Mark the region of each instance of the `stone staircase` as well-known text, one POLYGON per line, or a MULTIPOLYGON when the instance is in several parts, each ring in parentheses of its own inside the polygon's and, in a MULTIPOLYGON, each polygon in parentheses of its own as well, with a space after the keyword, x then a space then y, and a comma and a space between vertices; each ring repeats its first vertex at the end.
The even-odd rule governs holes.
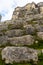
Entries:
POLYGON ((5 60, 5 63, 22 62, 24 61, 27 62, 28 61, 29 62, 34 61, 32 62, 36 64, 38 61, 38 54, 42 52, 43 51, 41 51, 37 49, 31 48, 30 46, 32 45, 39 44, 39 43, 41 40, 43 45, 43 5, 41 6, 38 5, 41 3, 36 4, 34 3, 30 3, 28 4, 23 7, 19 7, 15 8, 15 11, 13 12, 12 19, 7 21, 5 21, 1 23, 0 24, 0 48, 3 48, 0 50, 1 52, 2 60, 5 60))

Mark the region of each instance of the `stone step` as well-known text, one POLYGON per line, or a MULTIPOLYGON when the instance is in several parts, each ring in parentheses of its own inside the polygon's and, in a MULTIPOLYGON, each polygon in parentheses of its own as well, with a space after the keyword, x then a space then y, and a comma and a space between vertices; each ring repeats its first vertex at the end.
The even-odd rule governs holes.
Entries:
POLYGON ((31 35, 27 35, 19 37, 8 38, 9 43, 12 45, 18 45, 16 46, 21 45, 19 46, 24 45, 22 46, 26 45, 30 45, 34 44, 34 37, 31 35))
POLYGON ((34 44, 34 40, 33 36, 29 35, 25 35, 23 36, 17 37, 13 37, 11 38, 7 36, 0 36, 0 46, 4 46, 9 45, 7 46, 12 45, 14 45, 17 46, 15 45, 19 46, 20 44, 20 46, 24 45, 22 46, 26 45, 30 45, 34 44))
POLYGON ((9 37, 16 37, 23 36, 25 32, 25 30, 17 29, 12 29, 14 30, 9 30, 5 32, 5 36, 6 35, 9 37))
POLYGON ((12 47, 9 46, 7 47, 6 47, 2 50, 1 55, 2 53, 2 60, 6 60, 5 61, 6 64, 16 62, 24 62, 22 61, 28 62, 26 61, 31 62, 34 61, 32 62, 37 63, 38 59, 38 51, 30 48, 24 47, 18 47, 10 46, 12 47))

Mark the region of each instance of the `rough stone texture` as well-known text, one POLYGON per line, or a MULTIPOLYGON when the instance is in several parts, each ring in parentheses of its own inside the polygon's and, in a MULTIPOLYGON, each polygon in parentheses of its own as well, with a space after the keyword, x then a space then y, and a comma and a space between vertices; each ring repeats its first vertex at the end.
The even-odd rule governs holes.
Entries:
POLYGON ((8 37, 6 36, 0 36, 0 46, 5 46, 6 45, 8 41, 8 37))
POLYGON ((41 7, 40 8, 40 13, 43 14, 43 6, 41 7))
MULTIPOLYGON (((3 48, 2 52, 2 59, 4 59, 6 63, 13 63, 14 61, 17 62, 24 61, 28 61, 31 62, 29 61, 33 62, 31 61, 37 62, 38 60, 37 52, 38 54, 40 51, 40 49, 38 48, 39 50, 39 52, 38 52, 34 49, 26 48, 29 47, 33 47, 34 48, 40 47, 42 47, 38 45, 43 45, 43 2, 41 2, 37 4, 36 5, 33 1, 32 3, 28 3, 28 4, 22 7, 19 7, 15 8, 15 9, 12 16, 11 20, 3 21, 5 22, 0 22, 0 52, 2 47, 3 48), (7 47, 6 46, 10 46, 12 47, 7 47), (37 47, 34 47, 35 45, 37 47), (25 47, 20 47, 23 46, 25 47), (5 47, 6 47, 5 49, 4 47, 5 47), (39 43, 40 42, 42 43, 39 43)), ((43 49, 42 52, 43 54, 43 49)))
POLYGON ((40 13, 43 14, 43 2, 41 2, 37 4, 39 8, 40 13))
POLYGON ((11 45, 30 45, 34 44, 34 40, 33 36, 29 35, 24 35, 26 36, 16 37, 10 38, 8 39, 11 45))
POLYGON ((43 32, 38 32, 37 35, 40 40, 43 40, 43 32))
POLYGON ((8 25, 8 29, 17 29, 20 28, 18 29, 22 28, 23 25, 22 20, 12 20, 13 22, 8 25))
POLYGON ((36 30, 36 31, 41 32, 43 32, 43 25, 35 24, 34 26, 36 30))
POLYGON ((18 19, 18 16, 21 9, 22 8, 19 7, 15 8, 15 9, 13 13, 12 18, 13 20, 18 19))
POLYGON ((4 30, 8 30, 8 26, 2 23, 1 25, 0 23, 0 31, 4 30))
POLYGON ((38 60, 37 51, 33 49, 25 47, 7 47, 3 49, 2 52, 2 59, 5 60, 5 63, 10 63, 17 62, 21 62, 26 61, 24 62, 29 61, 30 63, 31 60, 36 63, 37 63, 38 60))
POLYGON ((35 25, 36 23, 38 26, 43 24, 43 19, 42 20, 38 20, 31 22, 35 25))
POLYGON ((36 7, 36 5, 33 1, 32 3, 28 3, 25 7, 25 9, 30 10, 36 7))
POLYGON ((25 19, 28 19, 28 23, 30 21, 34 21, 43 19, 43 14, 35 14, 33 15, 25 15, 25 19))
POLYGON ((6 35, 9 37, 14 37, 17 36, 15 37, 23 36, 25 32, 24 30, 18 29, 13 29, 15 30, 10 30, 5 32, 5 36, 6 35))
POLYGON ((31 25, 25 25, 24 27, 26 34, 34 34, 35 32, 35 28, 31 25))
POLYGON ((43 6, 43 2, 39 2, 37 5, 40 7, 43 6))

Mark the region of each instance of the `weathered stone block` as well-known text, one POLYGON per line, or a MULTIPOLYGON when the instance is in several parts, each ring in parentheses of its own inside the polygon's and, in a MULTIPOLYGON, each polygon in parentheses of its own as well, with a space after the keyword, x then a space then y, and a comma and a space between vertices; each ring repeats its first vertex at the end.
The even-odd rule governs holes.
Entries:
POLYGON ((32 48, 22 47, 15 47, 11 46, 13 47, 7 47, 3 49, 1 55, 2 53, 2 60, 6 60, 5 61, 6 64, 16 62, 24 62, 22 61, 28 62, 26 61, 30 62, 31 60, 35 63, 37 63, 38 59, 38 55, 37 50, 31 49, 32 48))
POLYGON ((24 30, 18 29, 15 29, 7 31, 6 30, 5 35, 7 35, 9 37, 16 37, 23 36, 25 32, 24 30))
POLYGON ((36 31, 41 32, 43 32, 43 25, 35 24, 34 26, 36 30, 36 31))
POLYGON ((20 46, 25 45, 30 45, 34 44, 34 40, 33 36, 29 35, 25 35, 25 36, 18 37, 8 38, 9 41, 11 45, 22 45, 20 46))
POLYGON ((8 37, 6 36, 0 36, 0 46, 5 46, 6 45, 8 41, 8 37))
POLYGON ((12 23, 8 24, 8 29, 19 29, 23 27, 23 25, 22 20, 14 20, 16 21, 12 20, 12 23))
POLYGON ((35 34, 35 29, 31 24, 29 25, 25 25, 24 27, 26 34, 35 34))
POLYGON ((39 40, 43 40, 43 32, 38 32, 37 35, 39 40))

